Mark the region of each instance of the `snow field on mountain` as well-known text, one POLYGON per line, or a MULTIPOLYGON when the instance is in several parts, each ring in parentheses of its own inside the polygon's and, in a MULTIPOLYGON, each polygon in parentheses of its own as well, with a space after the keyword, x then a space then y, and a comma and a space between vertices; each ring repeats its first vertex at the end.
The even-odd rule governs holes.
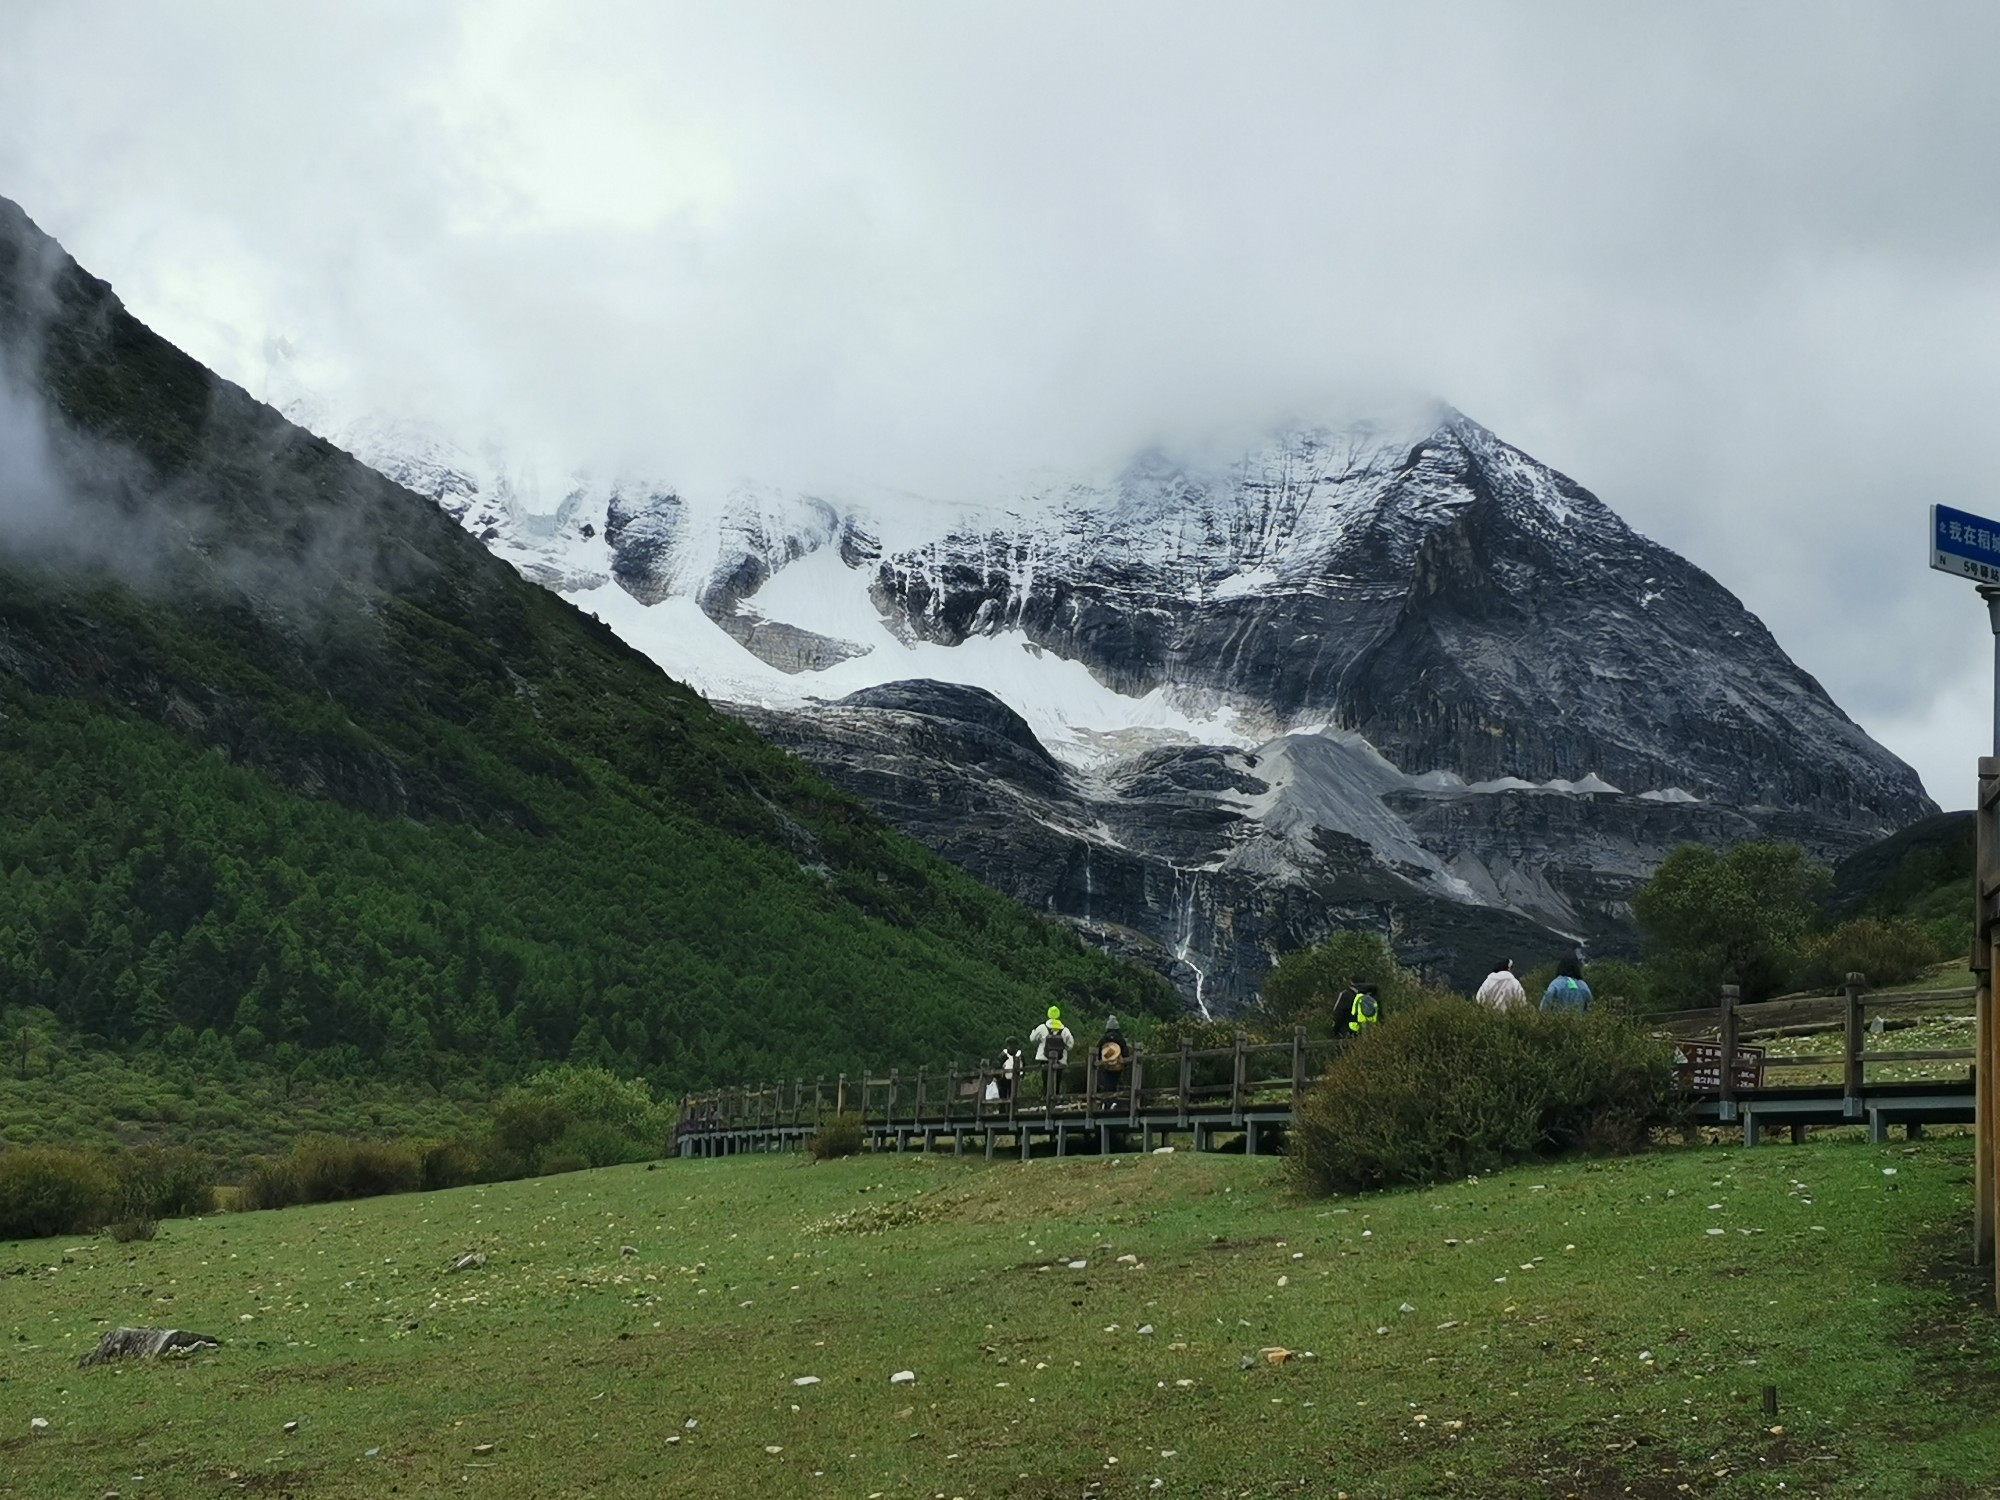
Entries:
POLYGON ((1083 769, 1161 742, 1251 745, 1257 737, 1235 727, 1226 715, 1196 716, 1173 705, 1165 688, 1135 699, 1101 684, 1083 664, 1037 648, 1019 630, 971 638, 956 647, 900 640, 888 629, 867 597, 868 571, 847 568, 829 549, 784 568, 751 602, 766 617, 868 648, 867 652, 818 673, 787 674, 756 657, 707 616, 688 595, 673 596, 649 608, 612 582, 568 596, 673 675, 713 699, 782 709, 833 700, 865 688, 912 678, 984 688, 1022 716, 1051 753, 1083 769))

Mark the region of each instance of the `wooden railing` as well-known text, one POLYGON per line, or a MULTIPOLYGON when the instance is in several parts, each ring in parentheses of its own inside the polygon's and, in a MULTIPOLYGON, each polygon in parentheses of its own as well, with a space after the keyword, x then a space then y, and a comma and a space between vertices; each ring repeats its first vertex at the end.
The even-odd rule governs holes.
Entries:
POLYGON ((1867 1067, 1880 1064, 1922 1062, 1974 1062, 1974 1046, 1942 1048, 1868 1048, 1870 1017, 1899 1027, 1942 1015, 1971 1016, 1978 991, 1971 987, 1918 992, 1868 993, 1865 975, 1850 972, 1841 995, 1791 998, 1743 1004, 1735 986, 1724 986, 1717 1007, 1671 1013, 1653 1018, 1660 1032, 1683 1040, 1716 1036, 1721 1046, 1720 1097, 1727 1102, 1737 1094, 1735 1067, 1739 1048, 1754 1038, 1803 1035, 1839 1029, 1842 1041, 1840 1051, 1786 1056, 1763 1056, 1763 1072, 1838 1067, 1845 1096, 1858 1099, 1867 1087, 1867 1067))
MULTIPOLYGON (((1298 1028, 1287 1042, 1253 1042, 1240 1030, 1227 1048, 1196 1049, 1184 1042, 1176 1049, 1151 1053, 1135 1044, 1118 1073, 1105 1072, 1080 1045, 1061 1069, 1024 1059, 1022 1074, 1010 1080, 990 1058, 972 1066, 790 1080, 709 1090, 687 1096, 680 1109, 680 1132, 816 1129, 837 1114, 857 1114, 865 1126, 972 1127, 1076 1117, 1115 1122, 1121 1114, 1135 1126, 1148 1120, 1240 1117, 1247 1111, 1292 1113, 1342 1042, 1331 1037, 1311 1040, 1298 1028), (1002 1098, 986 1098, 988 1083, 999 1083, 1002 1098)), ((1659 1033, 1677 1039, 1716 1038, 1722 1051, 1719 1088, 1709 1094, 1732 1106, 1740 1091, 1734 1065, 1753 1038, 1840 1030, 1841 1050, 1793 1056, 1763 1056, 1764 1074, 1837 1067, 1844 1097, 1858 1102, 1868 1089, 1867 1069, 1880 1063, 1973 1062, 1974 1047, 1870 1049, 1870 1018, 1900 1027, 1931 1016, 1970 1013, 1975 992, 1972 988, 1869 994, 1864 976, 1850 973, 1843 994, 1741 1004, 1735 987, 1724 987, 1718 1005, 1652 1017, 1659 1033)))
POLYGON ((1098 1119, 1124 1114, 1134 1123, 1169 1112, 1181 1119, 1267 1108, 1293 1110, 1340 1043, 1333 1039, 1308 1040, 1302 1028, 1288 1042, 1254 1043, 1240 1030, 1228 1048, 1197 1049, 1184 1042, 1178 1049, 1154 1053, 1134 1044, 1121 1070, 1106 1071, 1080 1046, 1060 1068, 1024 1059, 1021 1074, 1010 1079, 991 1059, 969 1068, 890 1070, 885 1076, 851 1075, 724 1088, 690 1095, 681 1104, 680 1129, 692 1131, 818 1127, 836 1114, 857 1114, 866 1125, 976 1125, 1076 1113, 1098 1119), (988 1083, 996 1084, 1003 1097, 988 1099, 988 1083))

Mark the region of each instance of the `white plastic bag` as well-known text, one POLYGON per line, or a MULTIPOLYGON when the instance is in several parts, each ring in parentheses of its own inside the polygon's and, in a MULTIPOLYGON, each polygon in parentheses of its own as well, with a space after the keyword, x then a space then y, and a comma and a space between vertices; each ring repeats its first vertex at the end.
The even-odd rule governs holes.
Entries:
POLYGON ((1000 1097, 999 1085, 997 1080, 989 1079, 985 1085, 984 1100, 988 1102, 997 1102, 1000 1097))

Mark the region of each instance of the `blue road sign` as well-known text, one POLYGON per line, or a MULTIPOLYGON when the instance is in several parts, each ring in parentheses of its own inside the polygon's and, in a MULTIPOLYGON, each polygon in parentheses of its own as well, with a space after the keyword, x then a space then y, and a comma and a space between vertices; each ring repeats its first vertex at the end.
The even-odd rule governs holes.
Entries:
POLYGON ((1931 507, 1931 568, 1992 584, 2000 584, 2000 522, 1934 503, 1931 507))

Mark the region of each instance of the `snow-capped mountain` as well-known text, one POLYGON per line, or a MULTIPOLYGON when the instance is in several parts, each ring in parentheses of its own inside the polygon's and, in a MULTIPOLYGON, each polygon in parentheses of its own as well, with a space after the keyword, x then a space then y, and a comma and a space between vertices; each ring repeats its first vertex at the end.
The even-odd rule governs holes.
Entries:
POLYGON ((363 422, 325 435, 445 508, 523 572, 596 614, 670 673, 726 704, 982 877, 1156 959, 1204 1002, 1241 1000, 1277 952, 1354 921, 1389 929, 1413 956, 1467 974, 1492 955, 1467 943, 1554 946, 1563 934, 1629 941, 1626 895, 1669 847, 1692 837, 1722 843, 1776 830, 1833 854, 1932 811, 1914 773, 1855 726, 1737 600, 1705 573, 1633 531, 1593 494, 1442 406, 1396 422, 1288 430, 1232 456, 1147 453, 1113 474, 1030 481, 967 497, 792 492, 748 486, 709 496, 657 482, 576 474, 550 485, 408 422, 363 422))

